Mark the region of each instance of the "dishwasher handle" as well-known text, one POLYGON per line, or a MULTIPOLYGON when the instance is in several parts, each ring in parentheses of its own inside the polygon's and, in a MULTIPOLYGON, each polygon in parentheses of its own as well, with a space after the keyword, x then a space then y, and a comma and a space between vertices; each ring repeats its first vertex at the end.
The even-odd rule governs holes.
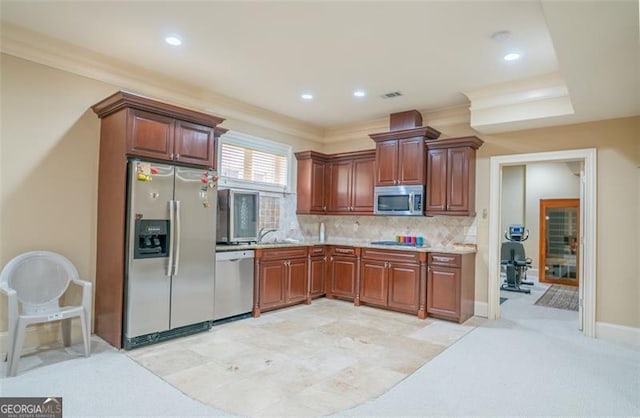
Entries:
POLYGON ((215 256, 217 261, 234 261, 232 262, 239 261, 245 259, 250 259, 254 258, 255 254, 255 250, 235 250, 237 251, 220 252, 216 252, 215 256))

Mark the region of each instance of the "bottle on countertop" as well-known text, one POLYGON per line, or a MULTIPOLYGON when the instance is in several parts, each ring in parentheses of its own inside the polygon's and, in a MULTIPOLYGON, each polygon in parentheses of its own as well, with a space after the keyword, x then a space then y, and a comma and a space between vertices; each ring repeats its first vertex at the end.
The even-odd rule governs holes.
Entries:
POLYGON ((325 240, 325 226, 324 222, 320 222, 319 231, 319 240, 320 242, 324 242, 325 240))

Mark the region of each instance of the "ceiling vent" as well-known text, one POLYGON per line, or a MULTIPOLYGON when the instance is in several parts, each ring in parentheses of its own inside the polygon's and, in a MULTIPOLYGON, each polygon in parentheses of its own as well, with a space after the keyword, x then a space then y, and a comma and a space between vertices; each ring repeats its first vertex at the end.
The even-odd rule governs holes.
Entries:
POLYGON ((383 99, 388 99, 402 96, 403 95, 401 92, 397 91, 393 92, 391 92, 383 94, 380 97, 383 99))

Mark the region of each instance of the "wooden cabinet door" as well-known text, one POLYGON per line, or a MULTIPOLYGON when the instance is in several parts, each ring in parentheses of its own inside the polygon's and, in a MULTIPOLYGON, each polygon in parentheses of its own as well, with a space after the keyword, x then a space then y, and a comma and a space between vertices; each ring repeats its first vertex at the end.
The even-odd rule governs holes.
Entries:
POLYGON ((174 160, 185 163, 196 164, 212 168, 216 167, 216 146, 215 133, 213 128, 183 121, 177 120, 175 128, 174 160))
POLYGON ((388 266, 388 262, 384 261, 370 260, 361 260, 360 281, 360 300, 361 302, 383 306, 387 306, 388 279, 387 274, 388 266))
POLYGON ((163 160, 172 160, 173 156, 175 120, 173 118, 139 110, 130 108, 128 116, 129 135, 127 137, 127 154, 136 156, 153 158, 163 160))
POLYGON ((441 212, 446 211, 447 203, 447 149, 434 149, 427 152, 427 165, 428 169, 427 180, 427 200, 426 211, 441 212))
POLYGON ((353 161, 353 175, 352 198, 351 211, 359 213, 369 214, 373 214, 374 196, 374 186, 375 164, 375 159, 358 159, 353 161))
POLYGON ((346 213, 350 212, 352 197, 352 161, 341 161, 337 162, 333 162, 329 164, 330 176, 328 212, 339 213, 346 213))
POLYGON ((376 145, 376 186, 392 186, 397 184, 398 160, 398 140, 379 141, 376 145))
POLYGON ((403 139, 398 141, 398 183, 405 185, 420 185, 424 184, 425 168, 425 159, 426 161, 424 137, 403 139))
POLYGON ((260 309, 266 309, 276 307, 286 303, 285 293, 286 291, 286 272, 284 262, 281 260, 263 261, 260 266, 259 276, 260 294, 260 309))
POLYGON ((388 306, 394 308, 406 311, 412 313, 417 313, 419 307, 420 285, 420 264, 408 264, 391 262, 388 271, 389 282, 388 291, 388 306))
POLYGON ((454 268, 429 266, 427 280, 427 312, 431 315, 457 320, 460 314, 460 270, 454 268))
POLYGON ((311 258, 310 275, 310 286, 311 296, 315 297, 323 295, 325 292, 325 284, 326 268, 327 264, 326 257, 315 257, 311 258))
POLYGON ((324 213, 327 209, 325 197, 325 163, 316 161, 312 161, 311 172, 310 211, 314 213, 324 213))
POLYGON ((307 274, 308 268, 307 259, 294 259, 286 261, 287 277, 287 285, 286 302, 289 303, 301 301, 305 300, 307 296, 307 274))
POLYGON ((330 292, 332 296, 336 296, 351 299, 355 298, 356 268, 357 260, 354 258, 334 256, 331 261, 330 276, 330 292))
POLYGON ((447 165, 447 211, 464 212, 469 211, 469 185, 470 181, 469 172, 469 156, 470 148, 453 148, 448 150, 447 165))

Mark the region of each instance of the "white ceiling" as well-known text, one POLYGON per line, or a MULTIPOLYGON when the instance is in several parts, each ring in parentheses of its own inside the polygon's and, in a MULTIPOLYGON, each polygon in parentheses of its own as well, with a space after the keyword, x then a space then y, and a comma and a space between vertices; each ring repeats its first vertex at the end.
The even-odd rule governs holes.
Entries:
POLYGON ((297 2, 245 1, 1 1, 1 21, 152 71, 206 91, 212 91, 323 128, 333 128, 385 117, 390 113, 411 109, 430 111, 470 104, 468 92, 500 90, 499 86, 524 80, 523 85, 553 75, 564 79, 575 115, 535 117, 537 125, 565 123, 640 114, 638 11, 638 0, 618 1, 304 1, 297 2), (168 33, 179 33, 184 41, 182 47, 169 47, 163 40, 168 33), (501 57, 512 48, 523 53, 521 61, 506 63, 501 57), (491 39, 490 34, 501 29, 513 32, 510 40, 499 42, 491 39), (313 102, 304 102, 299 95, 307 90, 316 94, 313 102), (369 92, 366 98, 354 98, 351 92, 358 87, 369 92), (402 91, 403 97, 382 100, 380 94, 402 91))

